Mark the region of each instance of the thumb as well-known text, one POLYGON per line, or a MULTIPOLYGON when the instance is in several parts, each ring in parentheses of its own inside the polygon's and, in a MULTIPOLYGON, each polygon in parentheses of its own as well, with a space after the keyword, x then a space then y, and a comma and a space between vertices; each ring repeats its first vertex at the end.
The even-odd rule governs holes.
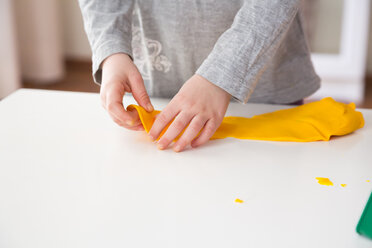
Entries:
POLYGON ((136 126, 140 124, 141 124, 140 121, 140 119, 137 111, 135 110, 130 110, 126 109, 126 113, 131 117, 131 122, 132 120, 131 126, 136 126))
POLYGON ((138 73, 131 74, 133 75, 129 77, 129 81, 131 88, 131 89, 133 96, 139 105, 143 107, 146 111, 151 112, 154 110, 149 97, 145 88, 144 83, 142 77, 138 71, 136 72, 138 73))

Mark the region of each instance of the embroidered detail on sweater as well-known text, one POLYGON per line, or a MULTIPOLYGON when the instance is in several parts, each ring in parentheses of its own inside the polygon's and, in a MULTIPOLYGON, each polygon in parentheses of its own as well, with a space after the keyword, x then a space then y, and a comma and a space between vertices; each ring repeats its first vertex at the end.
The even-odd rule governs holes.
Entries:
POLYGON ((151 78, 151 72, 155 70, 161 72, 167 73, 170 69, 172 65, 170 61, 166 56, 162 54, 162 45, 159 41, 151 39, 145 37, 141 31, 140 27, 136 26, 132 26, 132 51, 134 59, 134 62, 138 68, 141 73, 144 80, 151 78))

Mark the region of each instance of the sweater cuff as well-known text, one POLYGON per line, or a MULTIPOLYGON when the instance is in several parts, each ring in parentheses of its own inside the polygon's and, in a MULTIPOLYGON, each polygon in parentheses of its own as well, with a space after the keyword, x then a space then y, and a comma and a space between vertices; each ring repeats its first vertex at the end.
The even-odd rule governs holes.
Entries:
POLYGON ((245 104, 253 92, 255 88, 250 88, 246 86, 243 79, 230 74, 231 68, 225 68, 223 65, 216 62, 217 60, 213 59, 209 56, 198 69, 196 73, 227 92, 234 98, 240 102, 245 104), (214 60, 214 62, 211 61, 214 60))

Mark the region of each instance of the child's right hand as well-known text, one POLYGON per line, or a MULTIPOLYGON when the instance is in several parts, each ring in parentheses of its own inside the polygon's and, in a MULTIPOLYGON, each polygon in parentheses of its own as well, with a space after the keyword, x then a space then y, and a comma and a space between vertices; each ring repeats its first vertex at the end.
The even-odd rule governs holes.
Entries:
POLYGON ((149 112, 153 111, 153 107, 146 91, 142 77, 136 66, 128 55, 123 53, 118 53, 112 55, 105 59, 102 65, 102 81, 100 93, 101 101, 102 105, 107 111, 114 122, 123 127, 133 130, 143 130, 143 128, 136 111, 130 112, 125 110, 123 103, 123 97, 126 92, 131 92, 138 104, 144 108, 149 112))

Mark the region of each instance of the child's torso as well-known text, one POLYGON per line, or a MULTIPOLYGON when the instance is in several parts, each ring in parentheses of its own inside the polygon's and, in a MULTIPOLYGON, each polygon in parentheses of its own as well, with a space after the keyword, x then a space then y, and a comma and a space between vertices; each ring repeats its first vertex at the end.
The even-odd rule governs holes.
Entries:
MULTIPOLYGON (((212 50, 219 37, 233 24, 235 16, 244 3, 250 4, 250 0, 189 0, 185 1, 165 0, 137 0, 133 16, 132 49, 134 60, 144 79, 149 95, 163 97, 173 97, 178 91, 185 81, 191 77, 207 57, 212 50)), ((254 102, 289 102, 297 100, 299 94, 306 96, 315 91, 319 86, 319 80, 313 70, 299 16, 297 15, 282 43, 276 53, 272 55, 272 60, 266 71, 262 75, 258 84, 250 99, 254 102)))

